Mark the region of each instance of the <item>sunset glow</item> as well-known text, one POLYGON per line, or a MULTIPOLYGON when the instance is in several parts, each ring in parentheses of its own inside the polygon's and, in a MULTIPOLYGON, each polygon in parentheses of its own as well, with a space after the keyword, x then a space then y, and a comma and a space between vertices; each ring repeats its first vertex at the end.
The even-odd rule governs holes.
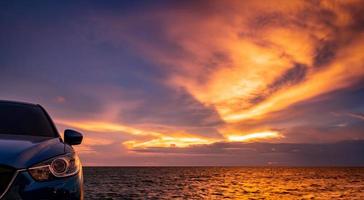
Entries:
MULTIPOLYGON (((110 164, 119 165, 161 165, 178 160, 193 164, 208 158, 207 164, 217 160, 230 164, 237 160, 243 162, 259 162, 250 159, 252 154, 262 149, 262 163, 281 161, 281 155, 290 155, 291 151, 264 157, 265 148, 244 146, 257 142, 269 146, 280 143, 295 144, 317 144, 364 140, 364 1, 294 1, 283 0, 271 1, 212 1, 151 2, 143 4, 138 1, 124 2, 86 2, 71 6, 64 2, 37 5, 33 8, 17 5, 1 8, 0 16, 5 20, 0 22, 2 32, 0 52, 0 94, 2 99, 39 103, 49 111, 60 133, 69 128, 81 131, 85 136, 85 143, 77 148, 81 157, 86 163, 94 165, 110 164), (245 153, 245 149, 254 149, 249 153, 245 153)), ((287 156, 287 162, 297 162, 287 156)))
POLYGON ((123 144, 125 145, 131 149, 134 148, 139 148, 158 147, 187 147, 191 145, 206 144, 210 144, 214 142, 207 139, 197 138, 173 137, 164 136, 164 137, 159 138, 144 142, 142 142, 128 141, 123 144))
POLYGON ((228 136, 228 140, 234 142, 242 142, 255 140, 264 139, 278 138, 282 136, 278 133, 280 132, 272 131, 263 131, 265 132, 249 133, 251 134, 241 135, 232 135, 228 136))
POLYGON ((68 121, 60 120, 56 122, 58 123, 67 126, 68 126, 80 129, 87 131, 100 132, 123 132, 134 135, 152 135, 157 136, 161 135, 160 133, 149 131, 145 131, 130 127, 122 125, 112 123, 95 121, 95 122, 90 121, 82 122, 74 122, 68 121))

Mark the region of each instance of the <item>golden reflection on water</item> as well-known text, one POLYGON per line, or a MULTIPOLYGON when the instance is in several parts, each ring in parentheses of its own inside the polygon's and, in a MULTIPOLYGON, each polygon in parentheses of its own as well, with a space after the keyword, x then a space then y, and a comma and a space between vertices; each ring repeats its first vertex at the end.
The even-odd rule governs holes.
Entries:
POLYGON ((112 199, 228 199, 364 199, 364 168, 265 168, 211 167, 155 167, 139 168, 135 167, 133 168, 86 168, 85 173, 86 195, 87 199, 101 199, 105 198, 112 199))

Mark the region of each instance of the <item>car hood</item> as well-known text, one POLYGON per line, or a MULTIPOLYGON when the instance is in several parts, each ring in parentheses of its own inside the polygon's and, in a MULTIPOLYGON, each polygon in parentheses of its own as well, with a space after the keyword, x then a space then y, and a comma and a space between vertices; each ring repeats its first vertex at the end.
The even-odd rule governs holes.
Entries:
POLYGON ((13 135, 0 134, 0 165, 5 165, 14 167, 18 169, 26 168, 55 156, 65 153, 65 144, 58 138, 53 138, 33 136, 13 135))

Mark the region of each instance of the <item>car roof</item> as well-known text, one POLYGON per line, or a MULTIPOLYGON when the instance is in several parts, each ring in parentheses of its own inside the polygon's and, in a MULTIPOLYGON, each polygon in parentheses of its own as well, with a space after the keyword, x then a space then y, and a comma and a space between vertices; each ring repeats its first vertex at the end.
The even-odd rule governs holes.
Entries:
POLYGON ((7 100, 0 100, 0 104, 13 104, 23 106, 39 106, 39 104, 35 104, 26 102, 13 101, 7 100))

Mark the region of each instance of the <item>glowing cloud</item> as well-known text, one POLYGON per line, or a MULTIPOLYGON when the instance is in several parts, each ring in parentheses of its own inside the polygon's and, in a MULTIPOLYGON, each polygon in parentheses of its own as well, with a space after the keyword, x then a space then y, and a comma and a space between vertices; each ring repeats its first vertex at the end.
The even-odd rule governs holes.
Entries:
MULTIPOLYGON (((184 133, 175 133, 173 132, 168 134, 147 130, 139 129, 123 125, 106 122, 86 121, 88 122, 78 122, 61 120, 57 120, 57 123, 60 124, 80 129, 88 131, 104 133, 105 132, 109 132, 123 134, 128 134, 138 136, 144 136, 147 138, 139 138, 139 140, 128 140, 122 144, 131 149, 134 148, 157 147, 186 147, 191 145, 202 144, 210 144, 219 140, 208 138, 203 138, 196 136, 192 134, 184 133), (156 138, 151 140, 150 137, 156 138)), ((87 139, 85 145, 109 145, 111 141, 103 139, 100 140, 96 139, 87 139)))
POLYGON ((171 14, 170 12, 157 14, 155 20, 163 21, 162 32, 168 43, 178 47, 176 51, 156 45, 147 41, 138 41, 132 36, 125 36, 161 66, 165 66, 171 72, 165 82, 169 87, 184 88, 198 100, 204 104, 215 108, 225 122, 240 122, 246 120, 258 118, 264 118, 267 114, 284 109, 296 103, 336 90, 348 87, 364 77, 363 59, 363 35, 354 28, 360 20, 356 21, 356 14, 346 8, 355 6, 359 3, 355 1, 338 2, 334 1, 322 1, 315 3, 307 1, 296 1, 268 2, 254 1, 232 2, 211 1, 209 7, 213 12, 207 12, 202 15, 184 10, 177 10, 171 14))
POLYGON ((57 120, 57 123, 60 124, 77 128, 88 131, 99 132, 123 132, 134 135, 139 135, 141 136, 146 135, 159 136, 163 134, 151 131, 146 131, 118 124, 106 122, 90 121, 75 121, 57 120))
POLYGON ((244 135, 229 135, 228 137, 228 141, 237 142, 243 142, 256 140, 263 139, 268 139, 279 138, 283 136, 278 133, 280 132, 274 131, 264 131, 262 132, 251 133, 244 135))
MULTIPOLYGON (((112 32, 108 33, 108 37, 120 39, 122 37, 159 66, 167 74, 160 82, 169 88, 177 90, 181 88, 204 106, 214 109, 225 124, 218 127, 219 133, 227 141, 246 141, 264 139, 276 139, 282 137, 280 133, 273 131, 256 132, 252 129, 239 129, 252 134, 230 135, 226 128, 252 120, 263 120, 274 112, 283 110, 293 105, 329 92, 349 87, 362 79, 364 75, 363 61, 364 57, 363 50, 364 36, 351 28, 356 22, 352 13, 344 7, 355 5, 356 2, 339 3, 323 1, 316 4, 304 1, 285 1, 277 3, 251 1, 224 3, 217 1, 211 1, 208 7, 217 12, 207 12, 200 16, 197 12, 176 9, 175 12, 161 12, 149 11, 153 17, 147 19, 154 20, 161 24, 158 34, 163 40, 162 45, 147 41, 132 34, 128 35, 116 28, 112 32), (223 3, 225 10, 219 10, 223 3), (165 48, 170 45, 177 48, 165 48), (321 13, 331 13, 326 16, 321 13)), ((130 148, 157 147, 184 147, 197 144, 209 144, 223 139, 202 137, 184 130, 168 132, 164 132, 121 124, 102 122, 75 122, 63 121, 62 123, 86 130, 101 132, 122 132, 137 136, 146 136, 123 143, 130 148)), ((94 22, 118 27, 120 19, 107 16, 94 22)), ((126 22, 123 27, 133 29, 133 24, 138 23, 142 17, 126 22)), ((275 127, 258 127, 267 130, 275 127)))
POLYGON ((123 143, 125 145, 131 149, 134 148, 139 148, 160 147, 187 147, 193 145, 206 144, 210 144, 216 142, 216 140, 215 140, 200 138, 194 137, 196 138, 180 137, 176 137, 164 136, 159 138, 144 142, 130 141, 123 143))
MULTIPOLYGON (((37 103, 44 105, 62 130, 69 127, 82 130, 85 135, 85 142, 76 148, 93 160, 97 157, 104 163, 105 155, 135 155, 142 152, 167 150, 184 152, 195 148, 221 148, 220 145, 245 146, 244 142, 255 141, 312 143, 359 139, 363 139, 364 115, 363 97, 364 65, 364 4, 362 0, 335 1, 331 0, 289 0, 259 1, 255 0, 233 1, 210 0, 206 1, 175 1, 131 4, 127 1, 102 1, 85 3, 69 6, 67 2, 51 3, 34 3, 25 6, 20 0, 0 7, 0 16, 7 20, 0 20, 2 57, 0 61, 0 98, 37 103)), ((122 162, 135 162, 129 159, 118 159, 122 162)), ((110 163, 119 160, 110 158, 110 163)))

